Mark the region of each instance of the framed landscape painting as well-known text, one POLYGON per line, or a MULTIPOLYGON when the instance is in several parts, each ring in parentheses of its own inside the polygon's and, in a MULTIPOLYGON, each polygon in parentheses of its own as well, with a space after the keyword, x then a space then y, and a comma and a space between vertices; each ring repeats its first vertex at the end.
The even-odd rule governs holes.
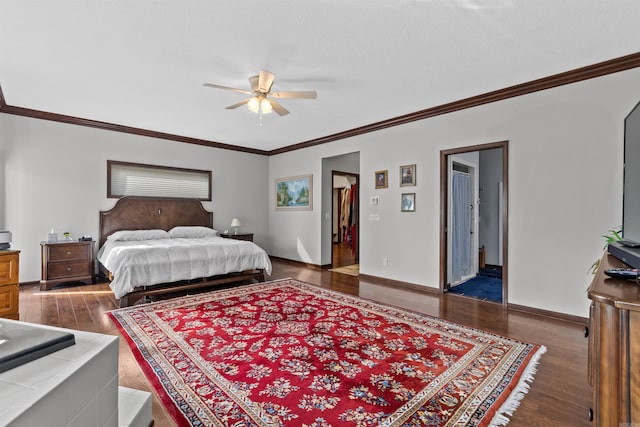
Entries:
POLYGON ((312 210, 312 194, 313 188, 312 175, 304 175, 300 176, 275 179, 276 205, 276 210, 312 210))

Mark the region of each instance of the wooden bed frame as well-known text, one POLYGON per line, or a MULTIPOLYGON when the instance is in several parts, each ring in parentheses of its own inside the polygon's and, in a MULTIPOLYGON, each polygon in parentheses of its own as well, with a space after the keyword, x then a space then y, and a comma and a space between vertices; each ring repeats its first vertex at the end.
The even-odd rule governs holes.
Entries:
MULTIPOLYGON (((167 231, 176 226, 200 226, 213 227, 213 213, 205 210, 200 201, 195 199, 161 198, 151 198, 126 196, 119 199, 111 210, 100 211, 100 232, 99 243, 100 247, 105 243, 108 236, 117 231, 126 230, 162 229, 167 231)), ((120 308, 132 305, 141 298, 148 296, 165 294, 219 285, 254 280, 264 282, 264 269, 259 269, 251 270, 193 280, 139 287, 120 299, 120 308)), ((100 270, 109 280, 113 280, 113 275, 100 263, 100 270)))

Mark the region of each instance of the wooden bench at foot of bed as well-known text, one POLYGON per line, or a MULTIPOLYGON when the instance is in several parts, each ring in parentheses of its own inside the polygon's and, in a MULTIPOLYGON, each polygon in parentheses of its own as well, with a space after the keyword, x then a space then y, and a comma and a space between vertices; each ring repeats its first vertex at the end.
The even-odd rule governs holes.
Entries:
POLYGON ((194 280, 186 281, 135 288, 134 290, 118 300, 121 308, 133 305, 140 299, 144 297, 162 295, 204 288, 217 286, 225 284, 239 284, 246 281, 256 280, 259 282, 264 282, 264 270, 261 269, 249 270, 242 272, 233 273, 194 280))

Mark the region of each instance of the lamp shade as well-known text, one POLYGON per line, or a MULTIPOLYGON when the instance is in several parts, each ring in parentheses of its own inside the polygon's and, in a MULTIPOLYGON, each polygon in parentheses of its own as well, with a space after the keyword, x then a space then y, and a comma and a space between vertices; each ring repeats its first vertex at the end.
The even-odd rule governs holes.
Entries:
POLYGON ((242 224, 238 218, 233 218, 231 223, 230 226, 233 227, 240 227, 242 224))

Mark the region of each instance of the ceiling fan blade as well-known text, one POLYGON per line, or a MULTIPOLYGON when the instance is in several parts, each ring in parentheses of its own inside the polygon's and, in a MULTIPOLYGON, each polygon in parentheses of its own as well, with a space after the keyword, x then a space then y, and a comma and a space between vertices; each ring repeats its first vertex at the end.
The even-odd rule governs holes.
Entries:
POLYGON ((248 103, 251 99, 252 98, 248 98, 244 100, 229 106, 225 108, 227 109, 235 109, 248 103))
POLYGON ((289 111, 287 110, 280 104, 276 101, 272 99, 268 99, 273 109, 278 115, 283 116, 289 114, 289 111))
POLYGON ((258 82, 258 90, 264 93, 268 93, 270 90, 272 85, 275 78, 274 74, 268 71, 260 70, 258 82))
POLYGON ((252 94, 252 92, 248 90, 230 87, 219 85, 207 83, 204 83, 203 86, 205 86, 219 89, 228 90, 245 94, 252 94))
POLYGON ((270 94, 272 97, 279 98, 287 98, 308 99, 316 99, 318 94, 314 91, 282 91, 280 92, 274 92, 270 94))
POLYGON ((258 92, 259 88, 258 89, 259 76, 257 75, 253 76, 252 75, 249 79, 251 89, 253 93, 254 93, 258 92))

